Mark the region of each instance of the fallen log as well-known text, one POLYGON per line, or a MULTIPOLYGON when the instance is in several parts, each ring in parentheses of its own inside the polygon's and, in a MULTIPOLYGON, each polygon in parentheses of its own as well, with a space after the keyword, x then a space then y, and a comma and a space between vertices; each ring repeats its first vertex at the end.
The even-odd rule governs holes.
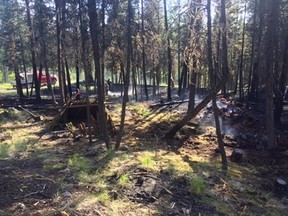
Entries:
POLYGON ((162 102, 163 103, 159 102, 161 103, 152 104, 151 103, 150 108, 160 107, 163 106, 167 106, 176 104, 180 104, 189 102, 188 98, 187 100, 176 101, 172 101, 164 103, 162 102))
POLYGON ((193 110, 189 110, 187 114, 175 125, 165 134, 164 139, 168 139, 166 140, 172 139, 178 130, 179 130, 185 125, 201 111, 212 99, 215 94, 217 94, 226 82, 227 81, 229 76, 225 76, 227 77, 223 77, 221 82, 215 87, 217 88, 212 89, 207 95, 193 110))
MULTIPOLYGON (((42 121, 44 120, 44 117, 40 115, 41 116, 38 116, 34 114, 28 110, 24 108, 20 105, 18 107, 22 110, 27 113, 32 117, 35 122, 42 121)), ((28 118, 26 122, 29 121, 30 117, 29 119, 28 118)))

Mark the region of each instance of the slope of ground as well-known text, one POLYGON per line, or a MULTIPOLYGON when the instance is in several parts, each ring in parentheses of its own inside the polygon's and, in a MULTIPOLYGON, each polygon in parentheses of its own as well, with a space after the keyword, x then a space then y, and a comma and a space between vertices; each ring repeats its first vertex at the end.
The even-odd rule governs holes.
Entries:
MULTIPOLYGON (((194 122, 191 122, 178 133, 175 139, 167 142, 161 139, 165 133, 183 114, 184 110, 169 106, 157 109, 150 109, 148 103, 137 103, 127 106, 127 117, 126 132, 122 142, 120 151, 106 150, 102 142, 93 138, 93 144, 89 143, 87 138, 81 137, 73 137, 69 131, 49 131, 47 127, 48 121, 34 122, 26 121, 30 116, 21 110, 12 108, 8 109, 1 109, 0 114, 1 127, 0 132, 0 215, 142 215, 285 215, 288 209, 287 188, 280 188, 275 186, 276 178, 287 179, 287 154, 285 137, 281 137, 284 147, 279 151, 270 152, 264 147, 260 149, 249 146, 249 142, 257 147, 257 142, 252 139, 244 140, 249 132, 239 133, 243 126, 247 129, 247 123, 236 119, 231 126, 231 118, 227 118, 227 129, 224 135, 228 157, 235 147, 244 148, 244 158, 240 163, 229 162, 229 168, 227 174, 221 171, 220 156, 218 152, 211 113, 209 109, 205 109, 194 122)), ((119 126, 120 104, 110 105, 110 113, 117 128, 119 126)), ((52 118, 55 114, 39 110, 36 114, 42 115, 45 119, 52 118)))

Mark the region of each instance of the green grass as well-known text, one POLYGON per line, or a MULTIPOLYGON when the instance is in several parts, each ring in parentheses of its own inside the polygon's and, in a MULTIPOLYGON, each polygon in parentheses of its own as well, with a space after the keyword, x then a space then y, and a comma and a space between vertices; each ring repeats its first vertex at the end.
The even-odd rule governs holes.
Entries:
POLYGON ((97 200, 102 204, 106 204, 110 202, 110 196, 107 191, 104 191, 100 192, 97 196, 97 200))
POLYGON ((91 171, 92 167, 90 160, 86 158, 82 157, 77 154, 74 154, 73 156, 68 159, 68 166, 72 172, 76 172, 80 171, 87 172, 91 171))
POLYGON ((17 94, 16 88, 13 88, 13 86, 11 84, 7 83, 3 84, 0 84, 0 95, 4 97, 9 96, 16 96, 17 94))
POLYGON ((130 181, 129 176, 128 174, 123 174, 123 176, 122 174, 118 180, 118 184, 122 187, 125 187, 129 182, 130 181))
POLYGON ((15 130, 6 130, 4 133, 7 135, 11 135, 11 139, 8 139, 0 143, 0 158, 5 158, 14 155, 18 153, 24 153, 28 151, 30 147, 31 149, 36 142, 37 142, 39 136, 33 135, 22 134, 23 130, 22 129, 20 130, 19 128, 17 135, 15 135, 15 130))
POLYGON ((0 83, 0 90, 5 90, 13 88, 12 84, 8 83, 0 83))
POLYGON ((188 175, 188 177, 186 177, 188 181, 188 187, 187 189, 192 193, 201 195, 202 194, 205 192, 206 185, 204 179, 202 177, 198 176, 192 176, 188 175))
POLYGON ((9 145, 2 143, 0 143, 0 158, 7 158, 9 155, 9 145))
POLYGON ((131 105, 130 104, 129 109, 135 112, 140 116, 144 118, 150 116, 151 114, 151 112, 147 107, 143 106, 135 105, 131 105))
POLYGON ((149 170, 151 170, 152 171, 157 169, 155 158, 156 157, 149 154, 144 154, 140 156, 139 159, 140 164, 139 167, 149 170))
POLYGON ((59 162, 59 163, 51 165, 46 165, 42 168, 46 171, 59 171, 64 169, 68 166, 66 164, 62 163, 59 162))

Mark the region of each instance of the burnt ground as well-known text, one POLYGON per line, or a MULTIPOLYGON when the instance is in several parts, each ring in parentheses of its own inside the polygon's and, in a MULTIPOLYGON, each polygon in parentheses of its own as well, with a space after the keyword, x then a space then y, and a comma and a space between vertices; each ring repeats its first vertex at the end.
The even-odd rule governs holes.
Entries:
MULTIPOLYGON (((55 110, 37 108, 29 110, 46 119, 40 122, 26 121, 30 116, 21 110, 7 109, 0 114, 1 120, 0 137, 1 141, 0 174, 0 215, 140 215, 286 215, 288 205, 287 187, 280 187, 275 183, 278 178, 288 181, 287 165, 288 161, 287 111, 283 115, 283 125, 277 129, 277 141, 280 148, 272 151, 267 149, 268 144, 263 122, 263 113, 222 100, 221 109, 223 136, 226 146, 226 152, 229 159, 229 168, 226 174, 220 170, 221 165, 214 128, 213 117, 211 108, 206 108, 191 122, 177 133, 174 139, 167 142, 161 139, 164 134, 184 114, 186 105, 161 106, 156 109, 149 109, 149 103, 129 104, 127 111, 126 134, 123 139, 121 152, 107 151, 101 141, 94 138, 90 145, 87 138, 79 136, 75 137, 68 131, 47 131, 49 121, 56 114, 55 110), (235 147, 244 151, 243 159, 236 163, 229 158, 235 147)), ((116 127, 119 127, 119 106, 116 104, 109 107, 111 115, 116 127)))

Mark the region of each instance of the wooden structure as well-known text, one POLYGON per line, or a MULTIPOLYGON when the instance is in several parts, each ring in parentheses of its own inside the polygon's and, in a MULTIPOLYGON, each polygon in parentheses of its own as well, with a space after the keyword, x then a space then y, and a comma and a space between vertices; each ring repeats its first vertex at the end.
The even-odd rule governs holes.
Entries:
MULTIPOLYGON (((71 123, 75 126, 77 126, 79 130, 85 128, 83 125, 87 125, 88 123, 88 118, 90 118, 91 126, 93 127, 93 131, 94 135, 98 134, 99 129, 97 121, 98 111, 98 103, 97 99, 91 99, 88 101, 85 99, 81 99, 79 100, 71 100, 69 101, 65 104, 60 112, 54 119, 50 126, 51 129, 55 128, 60 125, 71 123), (88 116, 88 108, 90 108, 90 112, 91 116, 88 116)), ((114 134, 116 130, 111 118, 106 109, 106 115, 108 127, 108 131, 113 134, 114 134)))

